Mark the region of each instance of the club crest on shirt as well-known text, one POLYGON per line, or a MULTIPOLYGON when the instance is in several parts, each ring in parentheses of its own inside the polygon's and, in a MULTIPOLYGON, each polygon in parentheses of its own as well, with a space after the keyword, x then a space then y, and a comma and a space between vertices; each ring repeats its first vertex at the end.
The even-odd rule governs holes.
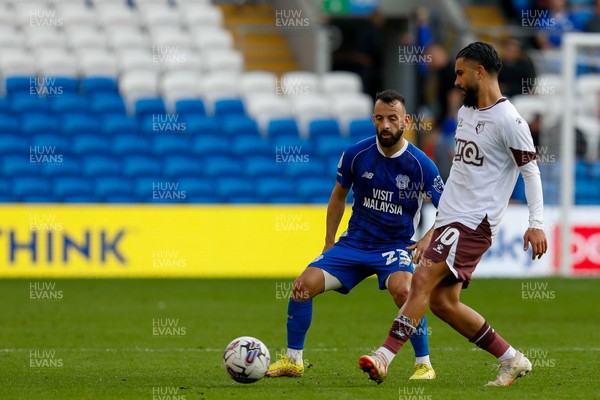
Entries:
POLYGON ((475 129, 477 134, 481 133, 485 125, 485 123, 483 122, 478 122, 475 129))
POLYGON ((439 193, 443 193, 442 192, 444 188, 444 184, 443 180, 439 174, 434 180, 433 188, 439 193))
POLYGON ((405 190, 408 186, 410 181, 409 177, 405 175, 399 174, 396 178, 396 186, 401 190, 405 190))
POLYGON ((458 127, 462 127, 463 125, 463 120, 462 118, 458 118, 458 122, 457 125, 458 127))

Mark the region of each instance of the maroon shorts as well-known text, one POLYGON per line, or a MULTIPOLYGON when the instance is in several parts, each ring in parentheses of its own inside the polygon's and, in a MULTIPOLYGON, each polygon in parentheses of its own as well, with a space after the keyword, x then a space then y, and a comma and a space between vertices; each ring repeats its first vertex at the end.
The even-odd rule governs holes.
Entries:
POLYGON ((459 281, 463 282, 463 288, 467 287, 470 281, 471 275, 483 255, 491 245, 491 230, 486 217, 483 222, 474 230, 458 222, 453 222, 449 224, 435 229, 429 246, 425 252, 425 257, 436 263, 446 261, 453 275, 446 278, 444 282, 454 282, 459 281))

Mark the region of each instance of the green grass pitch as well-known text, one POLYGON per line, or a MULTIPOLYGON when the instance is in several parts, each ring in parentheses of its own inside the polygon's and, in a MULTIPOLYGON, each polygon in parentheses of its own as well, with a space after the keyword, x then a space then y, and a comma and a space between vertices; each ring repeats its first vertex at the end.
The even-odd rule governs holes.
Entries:
POLYGON ((234 398, 239 399, 395 399, 399 400, 488 399, 600 399, 599 368, 600 349, 599 280, 567 279, 475 279, 468 290, 463 291, 463 301, 481 312, 496 330, 517 348, 528 353, 534 364, 534 371, 508 388, 486 388, 482 385, 495 376, 495 358, 475 347, 434 316, 429 315, 431 357, 438 376, 434 381, 409 381, 413 362, 412 346, 407 345, 392 364, 388 379, 381 386, 371 382, 357 366, 358 357, 382 343, 396 311, 389 294, 376 288, 376 280, 366 280, 347 296, 329 292, 315 299, 313 323, 306 342, 305 359, 311 364, 303 378, 263 379, 255 384, 243 385, 230 380, 221 367, 223 348, 236 336, 249 335, 260 339, 270 348, 272 359, 285 345, 286 296, 292 280, 4 280, 0 281, 0 399, 134 399, 205 400, 234 398))

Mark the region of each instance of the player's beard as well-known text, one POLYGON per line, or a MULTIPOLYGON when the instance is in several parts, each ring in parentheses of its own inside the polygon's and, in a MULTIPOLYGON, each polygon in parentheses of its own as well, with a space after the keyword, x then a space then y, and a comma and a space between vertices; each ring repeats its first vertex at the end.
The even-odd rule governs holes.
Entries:
POLYGON ((402 128, 395 132, 395 133, 391 131, 386 130, 380 131, 377 133, 377 137, 380 145, 385 148, 389 148, 392 147, 399 141, 403 134, 404 130, 403 126, 402 128), (386 133, 391 134, 391 137, 387 138, 382 138, 382 133, 386 133))
POLYGON ((463 105, 466 107, 476 107, 478 102, 478 89, 477 87, 473 87, 465 86, 464 89, 464 94, 463 105))

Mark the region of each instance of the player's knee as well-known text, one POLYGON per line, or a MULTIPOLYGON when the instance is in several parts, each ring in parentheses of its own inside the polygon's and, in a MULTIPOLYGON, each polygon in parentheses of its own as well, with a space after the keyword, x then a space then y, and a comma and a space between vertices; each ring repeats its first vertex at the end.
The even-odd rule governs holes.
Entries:
POLYGON ((313 280, 305 278, 301 276, 294 281, 292 293, 292 299, 296 301, 308 301, 319 293, 318 287, 318 283, 313 280))
POLYGON ((411 286, 411 290, 417 294, 424 294, 429 293, 431 289, 431 285, 429 279, 426 274, 422 273, 422 271, 416 270, 412 277, 411 286))
POLYGON ((430 303, 429 305, 432 312, 438 317, 443 320, 445 320, 445 317, 451 313, 452 307, 452 303, 448 299, 432 296, 430 299, 430 303))
POLYGON ((409 287, 405 285, 397 285, 391 292, 392 296, 394 300, 394 301, 399 308, 405 303, 408 298, 409 291, 409 287))

